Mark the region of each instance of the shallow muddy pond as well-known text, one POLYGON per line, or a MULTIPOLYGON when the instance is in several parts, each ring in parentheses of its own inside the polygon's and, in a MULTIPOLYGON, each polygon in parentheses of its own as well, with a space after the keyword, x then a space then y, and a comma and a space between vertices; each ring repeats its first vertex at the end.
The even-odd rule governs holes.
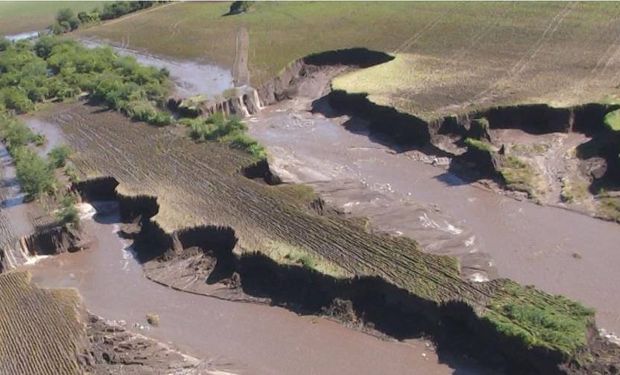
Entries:
MULTIPOLYGON (((213 362, 219 369, 251 374, 403 374, 409 373, 430 374, 450 374, 456 370, 439 362, 437 355, 424 340, 412 340, 404 343, 384 340, 347 328, 335 322, 312 316, 299 316, 281 308, 245 303, 223 301, 214 298, 177 291, 150 281, 143 276, 141 265, 134 259, 128 242, 117 237, 118 217, 113 203, 108 202, 95 205, 109 214, 82 219, 86 232, 94 237, 93 248, 79 253, 59 255, 41 260, 36 264, 27 267, 33 274, 33 280, 44 287, 74 287, 78 289, 89 310, 108 319, 124 320, 129 328, 165 342, 170 342, 176 347, 190 354, 213 362), (155 313, 160 315, 160 327, 149 327, 145 320, 148 313, 155 313)), ((481 373, 460 367, 458 373, 481 373)))

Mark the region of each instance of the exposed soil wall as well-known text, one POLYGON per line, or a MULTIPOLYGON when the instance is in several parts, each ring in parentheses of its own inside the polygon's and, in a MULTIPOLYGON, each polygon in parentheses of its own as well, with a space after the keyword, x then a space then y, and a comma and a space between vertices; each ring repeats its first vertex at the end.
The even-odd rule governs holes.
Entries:
POLYGON ((273 173, 270 168, 268 161, 265 158, 255 163, 242 169, 241 173, 247 178, 257 180, 261 180, 270 185, 277 185, 281 183, 280 177, 273 173))
POLYGON ((365 48, 351 48, 314 54, 294 61, 277 76, 264 84, 258 88, 258 95, 262 105, 269 105, 288 98, 292 98, 301 79, 307 76, 312 72, 326 66, 347 66, 364 68, 386 62, 394 58, 386 53, 376 51, 372 51, 365 48))
MULTIPOLYGON (((555 132, 578 132, 593 137, 592 147, 580 147, 577 156, 581 159, 592 157, 600 157, 606 160, 606 173, 599 184, 620 186, 620 163, 617 156, 620 145, 620 137, 605 127, 603 120, 606 114, 620 106, 596 103, 591 103, 572 107, 556 108, 543 104, 521 105, 491 108, 460 116, 450 116, 435 121, 427 122, 412 115, 400 112, 393 107, 377 105, 368 100, 365 94, 351 94, 341 91, 332 91, 327 97, 331 105, 341 113, 353 117, 359 117, 368 121, 371 135, 389 138, 391 143, 402 147, 415 146, 413 147, 429 146, 446 151, 442 144, 446 135, 453 141, 457 139, 463 140, 479 130, 472 128, 473 120, 483 118, 487 120, 490 129, 519 129, 531 134, 545 134, 555 132)), ((482 177, 497 178, 501 155, 490 157, 489 153, 470 151, 463 154, 453 154, 453 161, 464 165, 475 163, 475 171, 485 173, 482 177)), ((493 140, 487 133, 481 138, 486 138, 493 144, 493 140)))
POLYGON ((268 301, 297 312, 328 315, 349 325, 360 326, 399 339, 431 336, 436 343, 440 353, 464 353, 511 373, 562 373, 560 365, 568 359, 555 352, 525 347, 522 341, 506 337, 465 303, 455 301, 443 304, 419 298, 379 277, 360 277, 340 279, 325 275, 302 265, 277 263, 263 254, 237 251, 237 238, 234 230, 228 227, 208 226, 191 228, 170 234, 166 233, 150 218, 158 212, 157 200, 153 197, 124 197, 116 193, 114 179, 99 179, 81 183, 75 187, 85 197, 118 197, 123 221, 140 226, 132 235, 138 260, 145 266, 145 273, 149 276, 149 264, 156 262, 171 265, 188 255, 205 261, 190 263, 198 268, 183 270, 194 273, 206 283, 223 282, 247 296, 249 301, 268 301))
POLYGON ((431 142, 431 130, 437 131, 439 129, 433 129, 433 124, 429 124, 414 116, 399 112, 395 108, 387 106, 380 106, 368 100, 365 94, 348 94, 342 91, 332 91, 328 96, 331 106, 342 113, 351 117, 361 117, 368 121, 370 133, 389 136, 399 144, 404 145, 411 145, 422 146, 431 142))
POLYGON ((227 116, 236 116, 243 117, 257 113, 261 107, 261 102, 256 90, 250 87, 246 86, 244 87, 235 88, 230 97, 226 98, 216 98, 202 101, 194 102, 190 99, 174 97, 169 98, 167 104, 169 109, 182 115, 187 117, 208 116, 217 113, 221 113, 227 116))
POLYGON ((24 238, 22 246, 24 246, 31 255, 53 255, 66 252, 73 252, 83 250, 88 246, 88 242, 84 240, 80 231, 76 228, 72 228, 62 225, 55 225, 43 228, 38 228, 34 234, 24 238))

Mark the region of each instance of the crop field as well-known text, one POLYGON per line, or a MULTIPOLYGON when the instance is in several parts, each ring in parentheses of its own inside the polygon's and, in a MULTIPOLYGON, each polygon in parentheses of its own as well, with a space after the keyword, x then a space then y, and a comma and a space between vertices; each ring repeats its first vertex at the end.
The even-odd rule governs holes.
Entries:
POLYGON ((228 3, 181 3, 116 22, 109 26, 105 24, 82 31, 77 35, 106 39, 135 48, 179 58, 206 59, 231 68, 235 55, 235 35, 238 28, 244 26, 249 32, 249 64, 251 83, 256 86, 271 78, 293 60, 315 52, 350 47, 363 47, 394 53, 397 58, 391 62, 363 71, 355 72, 336 80, 334 87, 348 91, 369 93, 370 99, 428 119, 496 105, 543 102, 560 106, 595 101, 614 100, 620 80, 620 5, 613 3, 349 3, 291 3, 258 3, 246 15, 222 16, 228 9, 228 3))
POLYGON ((321 215, 307 208, 307 192, 293 193, 290 186, 270 186, 244 177, 239 170, 253 161, 248 155, 214 142, 197 144, 179 134, 179 128, 157 128, 130 121, 116 112, 103 111, 99 108, 76 103, 61 105, 38 113, 38 117, 59 126, 76 152, 73 159, 80 171, 88 178, 111 176, 120 182, 117 191, 126 196, 147 195, 158 197, 159 212, 153 219, 168 233, 185 228, 203 225, 219 225, 233 228, 238 238, 238 251, 260 251, 279 261, 283 252, 289 251, 289 258, 311 256, 311 265, 320 271, 330 270, 331 276, 376 275, 427 300, 439 302, 463 300, 481 309, 483 315, 519 337, 529 337, 530 344, 550 347, 569 354, 585 343, 586 328, 592 320, 592 312, 562 298, 557 298, 509 284, 504 280, 486 283, 468 283, 460 278, 458 264, 453 258, 422 253, 415 241, 369 233, 364 228, 336 215, 321 215), (550 313, 550 319, 570 331, 569 339, 558 340, 541 327, 539 318, 526 318, 550 313), (511 314, 510 300, 518 298, 525 314, 511 314), (525 320, 512 324, 525 315, 525 320))
POLYGON ((48 27, 53 21, 59 9, 66 8, 71 8, 76 12, 90 10, 95 7, 100 6, 102 2, 91 2, 47 1, 17 1, 15 2, 0 2, 0 36, 33 31, 40 31, 48 27))
POLYGON ((79 297, 74 290, 50 290, 38 288, 31 283, 29 274, 25 272, 12 272, 0 275, 0 356, 0 374, 82 374, 77 357, 84 344, 84 327, 78 318, 79 297))

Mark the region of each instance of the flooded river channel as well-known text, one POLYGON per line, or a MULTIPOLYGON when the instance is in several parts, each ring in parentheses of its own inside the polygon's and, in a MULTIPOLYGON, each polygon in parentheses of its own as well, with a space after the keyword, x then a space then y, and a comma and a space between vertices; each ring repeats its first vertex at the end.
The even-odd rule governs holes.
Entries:
MULTIPOLYGON (((428 343, 422 340, 403 342, 386 341, 345 327, 335 322, 312 316, 300 316, 280 308, 246 303, 222 301, 214 298, 177 291, 148 280, 143 276, 141 265, 134 259, 128 242, 118 237, 118 215, 113 209, 114 203, 100 203, 95 205, 109 214, 82 219, 86 233, 94 237, 93 246, 86 251, 47 258, 27 267, 33 274, 33 282, 46 287, 73 287, 78 289, 90 311, 107 319, 124 320, 129 328, 173 345, 186 353, 210 361, 220 369, 236 373, 265 374, 448 374, 456 371, 448 365, 439 363, 437 356, 428 343), (160 327, 150 327, 146 322, 146 313, 155 313, 160 315, 160 327)), ((480 373, 460 368, 458 373, 480 373)))
POLYGON ((596 309, 598 326, 611 331, 620 332, 620 299, 617 294, 620 283, 620 225, 559 208, 540 206, 527 201, 518 201, 466 183, 445 170, 411 158, 407 153, 399 153, 370 139, 367 133, 350 131, 340 124, 347 119, 328 118, 308 111, 313 98, 300 97, 268 108, 249 120, 250 134, 267 147, 272 158, 271 164, 285 181, 309 183, 329 201, 350 214, 370 218, 375 228, 399 235, 406 235, 417 240, 427 252, 453 255, 461 259, 465 275, 474 281, 496 276, 509 278, 524 284, 534 285, 548 292, 568 296, 596 309))

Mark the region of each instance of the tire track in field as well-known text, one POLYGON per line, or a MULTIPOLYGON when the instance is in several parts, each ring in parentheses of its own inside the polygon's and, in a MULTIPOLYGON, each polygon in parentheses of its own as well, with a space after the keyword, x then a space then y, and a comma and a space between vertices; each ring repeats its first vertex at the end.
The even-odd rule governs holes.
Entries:
POLYGON ((478 29, 474 34, 467 45, 462 47, 458 49, 449 56, 449 60, 452 61, 458 58, 462 59, 469 55, 473 51, 475 46, 483 39, 487 36, 492 29, 500 23, 499 19, 503 18, 510 10, 507 6, 498 14, 491 17, 487 17, 489 21, 486 23, 485 27, 478 29))
POLYGON ((451 13, 452 13, 453 9, 449 9, 436 17, 427 24, 421 29, 403 42, 400 46, 396 48, 393 52, 395 54, 401 53, 406 51, 417 41, 421 38, 427 33, 434 29, 441 21, 451 13))
POLYGON ((528 67, 542 49, 545 43, 557 30, 564 20, 574 9, 578 3, 572 2, 562 8, 551 20, 540 36, 513 66, 509 69, 504 77, 493 82, 489 87, 478 94, 467 104, 481 103, 492 99, 494 95, 487 95, 500 86, 511 82, 517 79, 520 74, 528 67))
POLYGON ((589 73, 584 74, 574 87, 574 92, 584 91, 589 82, 601 79, 602 73, 599 69, 603 66, 604 67, 613 56, 615 54, 620 50, 620 29, 617 23, 620 12, 620 10, 611 15, 600 32, 590 39, 591 43, 589 45, 597 46, 602 45, 601 40, 601 35, 603 40, 605 40, 604 36, 611 34, 616 34, 597 60, 595 65, 589 71, 589 73))

